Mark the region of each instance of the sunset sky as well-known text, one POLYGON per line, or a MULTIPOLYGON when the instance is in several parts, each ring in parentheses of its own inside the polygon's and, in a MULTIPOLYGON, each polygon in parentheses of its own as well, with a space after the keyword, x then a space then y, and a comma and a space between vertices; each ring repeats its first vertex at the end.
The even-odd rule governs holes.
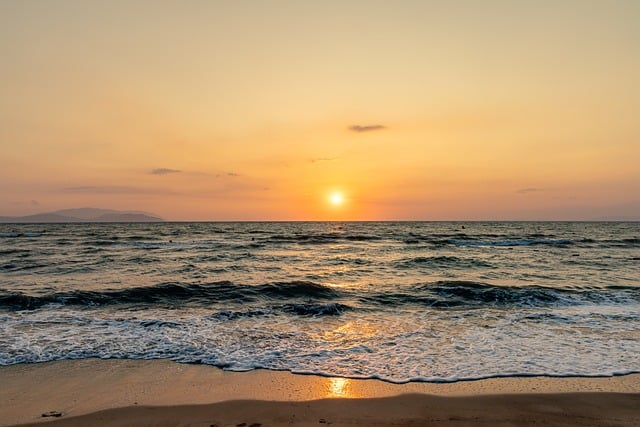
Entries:
POLYGON ((219 1, 47 1, 3 0, 0 9, 0 215, 21 215, 80 207, 145 210, 171 220, 377 220, 640 219, 640 1, 429 1, 425 0, 219 1))

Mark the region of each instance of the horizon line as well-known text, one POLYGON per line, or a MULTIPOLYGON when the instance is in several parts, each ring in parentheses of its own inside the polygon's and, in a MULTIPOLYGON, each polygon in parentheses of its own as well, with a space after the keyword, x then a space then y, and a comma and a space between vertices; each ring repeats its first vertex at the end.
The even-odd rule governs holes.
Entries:
POLYGON ((438 222, 461 223, 513 222, 519 222, 523 223, 530 222, 546 223, 553 222, 595 223, 600 222, 613 222, 617 223, 634 222, 640 222, 640 218, 635 219, 391 219, 369 220, 261 220, 257 219, 251 220, 235 220, 231 219, 213 220, 171 220, 149 221, 93 221, 89 220, 81 221, 58 221, 44 222, 34 221, 0 222, 0 224, 10 225, 27 224, 37 225, 54 224, 149 224, 176 223, 332 223, 417 223, 438 222))

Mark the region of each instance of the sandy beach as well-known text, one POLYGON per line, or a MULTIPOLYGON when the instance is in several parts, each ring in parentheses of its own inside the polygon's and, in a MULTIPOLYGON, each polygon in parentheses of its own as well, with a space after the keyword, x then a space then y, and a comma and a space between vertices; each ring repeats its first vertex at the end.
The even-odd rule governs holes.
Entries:
POLYGON ((413 383, 398 385, 375 380, 356 380, 258 370, 244 373, 226 372, 210 366, 180 364, 167 361, 100 360, 79 360, 0 367, 0 426, 46 424, 58 426, 106 425, 111 426, 271 426, 294 425, 307 426, 330 425, 338 426, 359 425, 522 425, 631 426, 640 424, 640 374, 606 378, 503 378, 443 384, 413 383))

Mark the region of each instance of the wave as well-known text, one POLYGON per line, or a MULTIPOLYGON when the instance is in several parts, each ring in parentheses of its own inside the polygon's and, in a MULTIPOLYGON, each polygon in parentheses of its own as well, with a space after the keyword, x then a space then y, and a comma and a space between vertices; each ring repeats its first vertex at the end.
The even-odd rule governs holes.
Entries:
POLYGON ((297 299, 330 299, 339 297, 338 292, 332 288, 311 282, 298 281, 290 282, 279 282, 256 285, 238 285, 228 281, 221 281, 207 284, 190 284, 164 283, 149 287, 137 287, 113 290, 91 291, 84 291, 78 290, 66 292, 60 292, 36 296, 18 292, 9 292, 0 290, 0 309, 21 310, 33 310, 48 305, 79 306, 91 307, 117 305, 152 305, 166 307, 199 306, 206 306, 222 302, 252 302, 262 299, 274 299, 278 300, 297 299))
POLYGON ((119 239, 115 237, 109 240, 96 240, 88 241, 84 244, 87 246, 108 246, 119 245, 123 244, 118 240, 119 239))
POLYGON ((592 304, 635 304, 640 303, 640 287, 614 286, 603 288, 571 289, 567 288, 561 289, 538 286, 500 286, 469 281, 457 281, 440 281, 416 285, 402 292, 381 292, 373 293, 361 297, 360 301, 367 305, 378 305, 395 307, 402 306, 419 306, 437 309, 460 308, 468 309, 481 308, 547 307, 560 306, 570 306, 592 304))
POLYGON ((457 246, 495 246, 499 247, 532 246, 545 245, 562 247, 574 244, 571 240, 561 239, 552 240, 538 239, 523 239, 483 241, 484 240, 465 240, 451 239, 450 243, 457 246))
POLYGON ((31 263, 20 265, 9 263, 7 264, 0 265, 0 269, 1 269, 7 272, 11 272, 26 271, 39 269, 49 266, 45 264, 37 264, 31 263))
POLYGON ((272 243, 288 243, 311 244, 328 244, 343 241, 364 241, 362 242, 371 241, 382 240, 382 236, 378 236, 369 234, 356 234, 334 233, 315 233, 313 234, 301 234, 279 235, 273 235, 260 240, 272 243))
POLYGON ((27 238, 34 238, 41 237, 43 233, 31 232, 26 232, 22 233, 14 232, 10 232, 8 233, 0 233, 0 238, 18 238, 22 237, 27 238))
POLYGON ((410 233, 399 240, 409 245, 424 244, 428 244, 436 247, 453 245, 459 247, 471 246, 486 247, 548 246, 560 247, 613 248, 635 248, 640 246, 640 238, 635 237, 615 239, 598 239, 591 237, 584 237, 573 239, 575 240, 558 238, 552 234, 547 234, 537 233, 521 235, 508 235, 486 234, 473 236, 462 233, 421 235, 410 233))
POLYGON ((27 249, 11 248, 7 248, 9 249, 0 249, 0 256, 6 255, 21 254, 29 254, 31 251, 27 249))
POLYGON ((453 256, 437 256, 425 257, 421 256, 419 257, 406 258, 397 262, 396 265, 399 268, 415 268, 416 266, 420 267, 443 268, 490 268, 494 266, 484 261, 471 258, 461 258, 453 256))
POLYGON ((355 289, 338 289, 312 282, 301 281, 268 283, 256 285, 242 285, 227 281, 199 284, 162 283, 154 286, 96 291, 79 291, 59 292, 42 295, 31 295, 20 292, 0 291, 0 309, 11 310, 33 310, 48 306, 68 306, 93 307, 121 305, 140 307, 161 307, 170 308, 193 307, 207 307, 222 303, 245 304, 256 310, 271 309, 285 313, 303 315, 318 315, 339 314, 351 310, 377 310, 382 309, 426 307, 436 309, 454 309, 541 307, 567 306, 596 304, 640 304, 640 287, 614 286, 598 288, 554 288, 539 286, 501 286, 469 281, 452 280, 401 286, 394 289, 359 291, 355 289), (273 306, 273 301, 281 302, 285 305, 273 306), (346 301, 357 303, 347 306, 346 301))
POLYGON ((534 246, 538 245, 561 246, 567 246, 575 244, 572 240, 566 239, 556 239, 554 235, 534 234, 530 234, 522 236, 517 236, 490 234, 478 235, 474 236, 463 233, 419 235, 412 233, 402 239, 405 244, 419 244, 423 243, 435 246, 501 246, 509 247, 512 246, 534 246))
POLYGON ((268 316, 278 312, 303 316, 337 316, 354 308, 346 304, 334 303, 321 304, 317 303, 294 303, 292 304, 276 305, 241 311, 225 310, 217 312, 211 315, 207 316, 208 319, 224 321, 236 320, 242 318, 248 318, 268 316))
POLYGON ((640 247, 640 238, 624 238, 622 239, 611 239, 602 241, 601 245, 605 247, 626 248, 635 248, 640 247))
POLYGON ((288 304, 282 307, 283 311, 297 315, 308 316, 335 315, 339 315, 352 308, 348 305, 336 303, 332 303, 330 304, 288 304))

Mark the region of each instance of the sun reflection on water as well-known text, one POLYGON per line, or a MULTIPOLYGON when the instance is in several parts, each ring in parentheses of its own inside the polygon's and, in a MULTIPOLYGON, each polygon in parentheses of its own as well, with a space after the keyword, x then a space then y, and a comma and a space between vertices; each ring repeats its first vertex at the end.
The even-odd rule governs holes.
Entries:
POLYGON ((328 391, 328 397, 350 397, 351 391, 351 380, 344 378, 329 378, 328 391))

